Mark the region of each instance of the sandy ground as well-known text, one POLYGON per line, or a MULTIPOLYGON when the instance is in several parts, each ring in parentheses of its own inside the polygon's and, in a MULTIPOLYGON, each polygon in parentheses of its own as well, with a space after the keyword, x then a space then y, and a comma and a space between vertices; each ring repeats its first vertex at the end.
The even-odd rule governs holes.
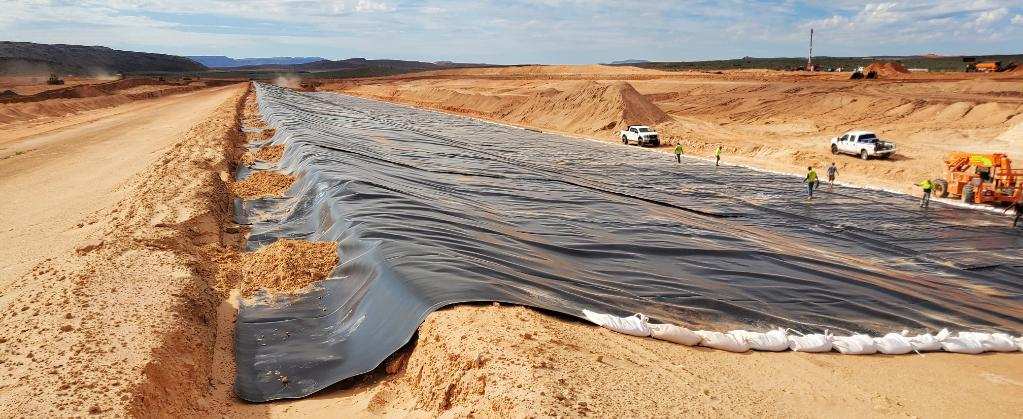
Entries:
POLYGON ((224 80, 180 82, 174 82, 148 77, 135 77, 123 79, 73 79, 64 85, 52 86, 38 83, 39 78, 23 77, 0 77, 0 85, 29 81, 35 81, 36 84, 18 85, 14 88, 30 94, 11 98, 5 97, 0 104, 0 128, 7 129, 7 125, 24 125, 28 121, 33 121, 37 124, 44 124, 97 109, 108 108, 136 101, 189 92, 210 86, 221 86, 232 83, 224 80))
MULTIPOLYGON (((802 175, 811 164, 819 169, 834 161, 838 165, 840 182, 916 192, 913 184, 923 179, 941 177, 944 156, 950 151, 1005 152, 1023 164, 1023 74, 912 74, 882 80, 850 81, 847 73, 812 74, 755 70, 722 72, 666 72, 626 67, 582 66, 551 66, 486 69, 458 69, 372 79, 324 83, 319 89, 347 93, 607 141, 619 141, 616 133, 628 124, 652 124, 669 144, 684 143, 687 154, 711 157, 716 146, 722 145, 724 162, 802 175), (830 139, 852 129, 872 130, 896 144, 900 151, 894 159, 864 161, 851 156, 834 156, 829 153, 830 139)), ((669 153, 670 145, 659 149, 669 153)))
POLYGON ((226 152, 206 153, 231 125, 207 126, 202 123, 226 103, 230 112, 243 89, 238 85, 129 104, 96 117, 14 141, 5 135, 0 143, 17 148, 16 141, 32 143, 31 151, 0 160, 0 190, 7 198, 0 205, 0 231, 2 270, 0 274, 0 407, 1 416, 66 416, 92 413, 125 414, 143 380, 142 370, 151 362, 153 351, 184 320, 180 314, 191 305, 202 305, 205 297, 198 291, 208 286, 193 281, 200 264, 188 258, 185 244, 213 239, 203 230, 220 227, 221 220, 211 216, 215 188, 209 187, 220 175, 208 160, 225 160, 226 152), (204 142, 202 150, 182 150, 186 138, 204 142), (190 161, 175 160, 175 154, 189 154, 190 161))
MULTIPOLYGON (((0 291, 0 416, 85 416, 264 417, 605 416, 966 416, 1011 417, 1023 408, 1023 354, 842 357, 837 354, 759 353, 733 354, 620 335, 574 320, 521 307, 466 305, 431 313, 412 344, 375 372, 335 386, 306 399, 262 404, 246 404, 233 397, 233 327, 243 277, 272 269, 246 269, 275 259, 239 253, 244 231, 230 223, 230 172, 243 155, 241 125, 252 126, 259 122, 251 99, 236 85, 83 113, 70 122, 15 139, 0 138, 1 146, 14 147, 29 141, 38 148, 0 161, 0 192, 16 198, 1 205, 4 272, 0 291)), ((308 252, 308 262, 281 258, 304 272, 325 271, 320 259, 334 257, 333 252, 308 252)))
POLYGON ((0 92, 10 90, 20 95, 31 95, 45 91, 66 87, 87 84, 94 84, 107 82, 117 79, 112 77, 79 77, 71 76, 63 78, 65 84, 61 85, 49 85, 45 83, 50 75, 37 75, 33 76, 6 76, 0 77, 0 92))
POLYGON ((0 247, 0 260, 16 262, 0 267, 0 283, 18 276, 56 250, 73 249, 75 237, 98 229, 98 218, 94 214, 123 198, 124 191, 120 186, 131 176, 155 161, 170 147, 179 141, 183 132, 203 119, 230 94, 230 89, 218 89, 148 101, 141 101, 75 119, 56 121, 43 132, 35 125, 27 127, 9 126, 0 140, 0 194, 9 198, 0 203, 0 216, 6 227, 0 231, 0 241, 11 245, 0 247))

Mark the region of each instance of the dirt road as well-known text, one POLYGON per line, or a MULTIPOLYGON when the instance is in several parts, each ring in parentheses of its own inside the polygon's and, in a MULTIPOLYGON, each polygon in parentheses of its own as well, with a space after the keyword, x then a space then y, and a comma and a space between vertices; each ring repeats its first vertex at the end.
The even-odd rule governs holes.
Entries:
POLYGON ((70 251, 77 239, 95 233, 95 212, 119 201, 123 195, 119 186, 128 178, 154 161, 190 127, 201 120, 230 96, 237 93, 238 88, 229 86, 151 100, 86 113, 42 125, 36 123, 7 126, 0 140, 0 194, 6 197, 0 204, 0 217, 4 222, 0 235, 0 260, 11 261, 0 266, 0 287, 49 256, 70 251))
MULTIPOLYGON (((204 336, 199 332, 181 332, 182 325, 212 317, 209 287, 195 278, 202 265, 196 246, 208 244, 217 249, 237 236, 219 234, 227 200, 216 195, 224 189, 221 174, 227 172, 225 160, 238 133, 234 116, 245 85, 239 84, 130 103, 100 110, 83 110, 63 120, 33 121, 5 125, 0 147, 19 150, 0 161, 0 190, 7 198, 0 206, 0 239, 5 243, 0 253, 0 393, 0 416, 82 416, 88 414, 126 415, 131 404, 140 403, 139 387, 153 371, 153 357, 166 340, 188 345, 204 336)), ((203 350, 193 348, 175 356, 183 365, 194 365, 189 356, 203 359, 203 350)))

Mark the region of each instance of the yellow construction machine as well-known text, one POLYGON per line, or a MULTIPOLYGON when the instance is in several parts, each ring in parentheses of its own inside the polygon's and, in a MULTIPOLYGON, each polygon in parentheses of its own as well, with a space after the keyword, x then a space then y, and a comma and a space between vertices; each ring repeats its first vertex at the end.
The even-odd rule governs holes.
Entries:
POLYGON ((1023 169, 1013 169, 1009 158, 1002 153, 984 154, 953 152, 948 154, 945 160, 945 179, 934 179, 934 194, 939 197, 961 198, 964 202, 979 204, 1009 204, 1022 201, 1023 193, 1023 169))

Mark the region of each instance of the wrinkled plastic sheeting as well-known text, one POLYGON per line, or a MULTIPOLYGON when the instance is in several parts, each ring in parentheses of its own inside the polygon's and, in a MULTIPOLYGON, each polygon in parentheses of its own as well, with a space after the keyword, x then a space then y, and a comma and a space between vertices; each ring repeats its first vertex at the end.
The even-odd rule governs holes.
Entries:
POLYGON ((250 250, 283 238, 338 241, 340 264, 330 279, 295 297, 242 303, 236 327, 237 395, 248 401, 303 397, 339 381, 372 370, 410 339, 426 315, 440 307, 460 302, 495 301, 526 305, 581 317, 583 308, 622 316, 641 311, 660 321, 709 326, 776 327, 868 333, 884 330, 954 328, 1020 330, 1023 236, 1006 228, 1004 217, 934 204, 924 212, 912 198, 883 192, 839 187, 807 204, 801 179, 687 159, 676 165, 672 156, 631 147, 563 137, 343 95, 297 92, 257 83, 260 111, 276 132, 270 143, 288 145, 277 169, 299 177, 284 198, 239 202, 237 220, 251 225, 250 250))

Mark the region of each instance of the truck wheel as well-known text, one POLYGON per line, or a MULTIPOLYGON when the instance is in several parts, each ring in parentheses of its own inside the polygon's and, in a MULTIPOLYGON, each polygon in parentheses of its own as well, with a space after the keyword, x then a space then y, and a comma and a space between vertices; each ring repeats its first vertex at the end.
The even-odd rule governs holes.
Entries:
POLYGON ((830 149, 832 154, 836 156, 839 152, 837 145, 832 144, 830 149))
POLYGON ((975 197, 975 192, 974 185, 970 184, 964 186, 963 190, 962 195, 963 202, 973 204, 975 197))
POLYGON ((943 179, 936 179, 932 181, 933 185, 933 194, 938 197, 942 198, 946 198, 949 194, 947 181, 943 179))
POLYGON ((622 140, 623 144, 629 145, 628 144, 628 140, 626 136, 622 136, 622 140))
POLYGON ((869 156, 866 150, 864 149, 862 149, 860 153, 860 156, 862 160, 868 160, 869 158, 869 156))

